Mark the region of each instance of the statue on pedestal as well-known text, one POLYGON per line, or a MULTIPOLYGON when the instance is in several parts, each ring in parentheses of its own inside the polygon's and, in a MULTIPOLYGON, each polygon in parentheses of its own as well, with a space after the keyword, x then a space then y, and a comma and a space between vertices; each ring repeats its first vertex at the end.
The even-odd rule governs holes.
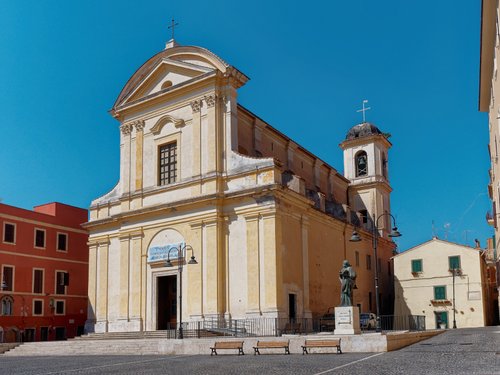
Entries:
POLYGON ((356 273, 348 261, 349 260, 343 260, 343 266, 339 273, 339 277, 341 284, 341 293, 340 306, 352 306, 353 304, 352 298, 354 285, 355 285, 356 273))

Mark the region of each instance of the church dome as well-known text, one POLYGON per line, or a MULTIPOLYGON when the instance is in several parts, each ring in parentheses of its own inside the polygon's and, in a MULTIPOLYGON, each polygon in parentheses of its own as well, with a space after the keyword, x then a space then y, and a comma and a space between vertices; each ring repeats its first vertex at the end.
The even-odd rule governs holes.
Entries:
POLYGON ((383 134, 374 124, 367 122, 363 122, 365 123, 358 124, 352 127, 348 132, 346 136, 346 140, 352 140, 354 139, 366 137, 374 135, 381 135, 383 134))

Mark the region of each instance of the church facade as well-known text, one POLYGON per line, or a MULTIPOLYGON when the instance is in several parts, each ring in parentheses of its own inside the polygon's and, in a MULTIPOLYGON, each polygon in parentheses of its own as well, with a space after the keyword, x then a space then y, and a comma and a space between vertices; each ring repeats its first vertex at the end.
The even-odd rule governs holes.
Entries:
POLYGON ((341 299, 338 273, 344 259, 349 260, 358 274, 353 302, 363 311, 375 311, 374 271, 379 268, 382 312, 392 313, 393 292, 390 260, 395 244, 387 237, 391 222, 380 223, 379 260, 372 257, 372 219, 390 213, 390 191, 387 163, 390 143, 374 124, 364 123, 354 126, 340 146, 344 153, 344 175, 239 104, 236 91, 248 81, 247 76, 205 48, 179 45, 172 39, 162 51, 143 64, 126 83, 110 112, 120 123, 120 181, 110 192, 92 201, 89 221, 85 226, 89 232, 89 305, 86 329, 90 332, 143 331, 162 330, 180 321, 201 321, 209 319, 286 318, 318 318, 341 299), (361 235, 362 242, 348 242, 354 229, 361 235))

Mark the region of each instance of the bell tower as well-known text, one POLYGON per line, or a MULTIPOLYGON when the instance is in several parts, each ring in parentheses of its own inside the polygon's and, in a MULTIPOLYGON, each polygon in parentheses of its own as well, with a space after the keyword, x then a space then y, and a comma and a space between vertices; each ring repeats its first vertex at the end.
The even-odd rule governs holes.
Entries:
MULTIPOLYGON (((343 151, 344 163, 344 177, 350 180, 348 191, 348 197, 351 210, 357 212, 362 226, 371 231, 373 218, 377 218, 384 213, 390 213, 390 194, 392 189, 389 183, 388 168, 388 150, 393 145, 387 140, 388 136, 380 131, 373 123, 363 122, 351 128, 347 134, 346 138, 340 145, 343 151)), ((383 219, 381 218, 378 225, 382 230, 380 235, 386 238, 391 226, 387 214, 383 219)))

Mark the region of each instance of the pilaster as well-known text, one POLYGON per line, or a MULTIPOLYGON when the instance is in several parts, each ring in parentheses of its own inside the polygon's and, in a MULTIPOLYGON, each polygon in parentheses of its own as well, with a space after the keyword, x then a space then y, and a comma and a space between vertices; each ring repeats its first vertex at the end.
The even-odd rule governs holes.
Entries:
POLYGON ((129 275, 130 271, 129 267, 130 239, 128 235, 120 236, 120 255, 119 259, 120 267, 119 266, 120 274, 116 276, 118 276, 120 281, 119 298, 119 319, 127 321, 128 320, 129 296, 129 275))
POLYGON ((192 175, 195 177, 201 174, 202 153, 201 140, 201 112, 202 100, 198 99, 190 103, 192 110, 192 117, 193 115, 192 124, 192 132, 193 142, 192 153, 193 151, 192 159, 193 163, 192 168, 192 175))
POLYGON ((308 244, 309 220, 307 216, 303 215, 301 219, 301 229, 302 247, 303 285, 303 304, 304 318, 311 318, 312 314, 310 308, 310 295, 309 260, 309 249, 308 244))
POLYGON ((214 220, 209 222, 204 222, 203 229, 204 278, 205 290, 204 297, 205 315, 218 316, 220 299, 219 274, 219 258, 218 254, 219 250, 218 220, 214 220))
POLYGON ((85 332, 90 333, 95 331, 96 316, 97 294, 97 250, 98 246, 97 243, 89 243, 89 257, 88 280, 88 294, 87 319, 85 323, 85 332))
POLYGON ((263 271, 265 291, 262 310, 268 314, 278 314, 280 306, 284 305, 282 294, 283 285, 282 284, 282 258, 277 254, 279 250, 278 246, 282 247, 281 236, 281 229, 279 225, 279 217, 274 213, 261 215, 262 218, 260 226, 263 239, 263 249, 261 257, 261 264, 263 271))
POLYGON ((129 307, 129 318, 131 330, 138 331, 143 331, 143 321, 141 317, 142 282, 144 277, 143 270, 145 270, 141 267, 142 253, 142 245, 143 236, 142 231, 138 231, 130 234, 131 245, 129 248, 129 271, 130 269, 129 280, 130 290, 128 303, 129 307))
POLYGON ((260 250, 259 223, 259 214, 254 214, 246 216, 247 242, 246 246, 247 252, 247 315, 261 315, 261 307, 260 303, 261 297, 260 288, 260 277, 261 273, 260 268, 260 250))
POLYGON ((136 156, 135 179, 135 190, 142 190, 143 186, 143 146, 144 140, 143 141, 144 132, 143 130, 146 123, 142 120, 138 120, 133 123, 136 129, 136 156))
POLYGON ((188 304, 186 311, 190 318, 196 320, 201 320, 204 316, 203 303, 204 287, 203 272, 205 261, 203 250, 203 235, 202 237, 203 226, 202 222, 198 222, 194 223, 190 223, 191 231, 191 245, 198 264, 187 267, 189 271, 187 274, 187 298, 188 304))
POLYGON ((121 181, 122 185, 123 193, 126 193, 130 192, 130 179, 131 157, 131 134, 133 127, 130 123, 126 123, 120 126, 121 136, 122 141, 121 144, 120 166, 121 170, 121 181))
POLYGON ((205 99, 207 106, 207 111, 206 115, 207 127, 208 131, 207 156, 206 171, 203 170, 204 174, 213 172, 217 171, 217 161, 218 155, 219 135, 220 137, 219 130, 217 125, 216 116, 216 98, 215 94, 205 96, 205 99))
POLYGON ((105 241, 99 241, 97 248, 97 285, 96 289, 97 293, 96 314, 95 332, 108 332, 108 295, 109 291, 108 284, 108 271, 109 241, 105 241))

